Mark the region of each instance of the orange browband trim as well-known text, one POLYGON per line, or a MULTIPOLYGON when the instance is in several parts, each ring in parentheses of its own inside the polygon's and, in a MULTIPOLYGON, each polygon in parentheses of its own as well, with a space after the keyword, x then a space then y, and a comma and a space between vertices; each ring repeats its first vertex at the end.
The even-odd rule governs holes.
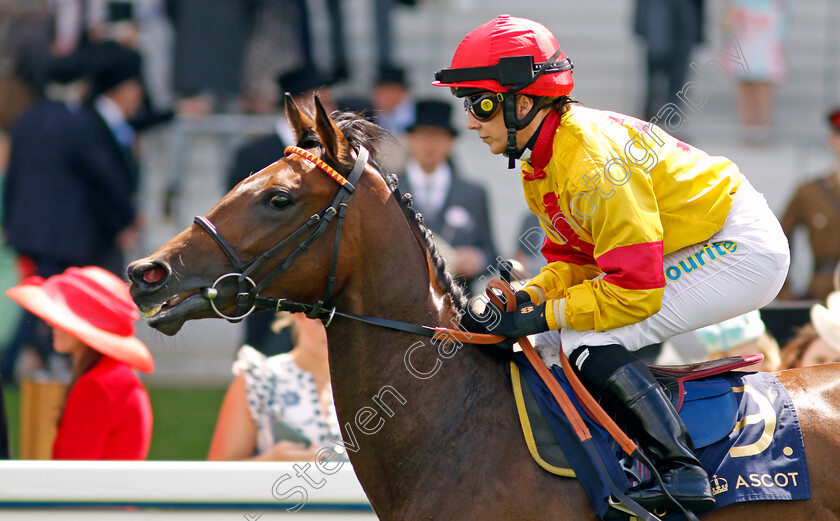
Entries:
POLYGON ((310 152, 297 146, 287 146, 284 150, 284 154, 287 156, 294 154, 310 161, 330 176, 334 180, 342 186, 348 185, 349 181, 321 159, 310 152))

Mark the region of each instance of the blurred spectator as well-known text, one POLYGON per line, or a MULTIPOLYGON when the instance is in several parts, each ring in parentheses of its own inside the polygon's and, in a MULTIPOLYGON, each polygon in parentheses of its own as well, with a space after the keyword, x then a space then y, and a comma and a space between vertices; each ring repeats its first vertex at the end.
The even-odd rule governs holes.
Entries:
POLYGON ((795 336, 781 349, 782 365, 783 369, 808 366, 834 362, 840 362, 840 291, 834 291, 827 297, 826 306, 818 304, 811 308, 811 323, 799 328, 795 336))
MULTIPOLYGON (((117 63, 123 59, 133 62, 137 61, 137 68, 136 83, 139 87, 141 97, 137 107, 130 107, 130 112, 124 113, 123 118, 131 128, 131 132, 126 131, 125 139, 130 141, 132 152, 135 144, 135 131, 142 131, 160 123, 169 122, 174 116, 174 112, 170 110, 159 112, 153 109, 145 87, 142 75, 142 58, 139 53, 115 41, 109 40, 97 40, 86 45, 84 49, 80 52, 84 55, 91 73, 93 82, 110 81, 103 77, 112 74, 105 69, 122 66, 117 63), (132 54, 130 59, 123 50, 129 50, 132 54)), ((95 85, 89 101, 93 103, 99 111, 99 102, 95 98, 105 93, 95 85)), ((137 169, 135 164, 132 157, 132 168, 137 169)))
POLYGON ((350 73, 345 35, 345 18, 340 0, 301 1, 289 0, 261 0, 256 3, 253 30, 247 43, 243 79, 243 108, 246 112, 263 113, 270 111, 282 94, 277 90, 273 79, 276 75, 305 65, 336 82, 350 78, 350 73))
POLYGON ((372 121, 376 121, 373 107, 370 98, 364 95, 352 94, 353 93, 336 98, 336 105, 338 110, 343 111, 353 112, 361 115, 367 119, 372 121))
POLYGON ((152 357, 145 345, 134 336, 134 322, 140 318, 126 285, 111 273, 96 267, 73 268, 45 280, 39 277, 30 277, 6 292, 9 297, 50 324, 53 330, 53 343, 56 351, 71 356, 72 374, 53 447, 53 459, 114 460, 141 460, 146 458, 152 434, 152 413, 149 398, 134 371, 152 372, 154 368, 152 357))
POLYGON ((408 128, 408 145, 410 157, 399 181, 403 191, 411 193, 417 207, 422 214, 425 226, 433 232, 437 240, 446 243, 444 250, 451 250, 450 268, 469 290, 475 278, 480 275, 490 266, 496 266, 497 251, 493 243, 486 192, 484 188, 460 177, 455 168, 451 155, 457 130, 451 124, 451 103, 434 100, 422 100, 416 104, 416 120, 408 128))
POLYGON ((405 69, 395 66, 385 66, 380 70, 372 91, 371 99, 375 112, 378 124, 393 133, 398 134, 404 133, 415 120, 415 105, 409 91, 409 86, 405 77, 405 69))
POLYGON ((827 117, 831 130, 828 141, 836 157, 836 164, 833 171, 826 176, 816 180, 806 182, 799 186, 789 203, 781 222, 784 231, 790 241, 797 227, 803 226, 807 229, 810 247, 813 259, 813 273, 805 294, 796 296, 788 284, 783 289, 779 299, 805 298, 821 300, 826 298, 833 288, 832 278, 835 268, 840 260, 840 108, 832 111, 827 117))
MULTIPOLYGON (((295 144, 295 135, 283 112, 285 99, 281 97, 278 101, 277 108, 278 116, 273 133, 250 141, 237 150, 227 178, 227 189, 230 190, 248 176, 261 170, 284 156, 283 152, 287 146, 295 144)), ((281 92, 289 92, 300 108, 308 111, 312 110, 313 94, 316 94, 328 113, 336 109, 329 87, 331 79, 322 75, 316 70, 309 67, 303 67, 278 75, 277 82, 281 92)))
MULTIPOLYGON (((112 159, 116 159, 121 168, 112 171, 112 176, 123 176, 129 183, 130 193, 133 203, 139 186, 139 168, 135 155, 136 135, 130 121, 137 116, 145 101, 145 91, 142 81, 142 62, 140 54, 115 42, 107 41, 90 47, 85 51, 91 76, 91 94, 89 98, 93 120, 92 125, 96 130, 95 138, 92 142, 102 149, 110 151, 112 159)), ((115 260, 119 259, 119 266, 103 266, 118 274, 124 273, 124 262, 121 251, 135 248, 138 238, 138 224, 132 222, 132 226, 118 228, 116 242, 112 248, 115 260)))
MULTIPOLYGON (((55 238, 49 233, 58 233, 62 228, 53 230, 52 224, 57 218, 45 207, 36 205, 42 196, 62 198, 64 189, 71 184, 71 175, 62 183, 61 174, 73 168, 71 161, 74 154, 85 150, 74 150, 74 144, 63 136, 75 136, 75 128, 81 118, 82 102, 88 92, 84 63, 79 55, 52 59, 45 88, 47 99, 29 108, 17 122, 13 132, 9 168, 3 180, 3 227, 6 244, 18 254, 20 271, 24 277, 35 274, 47 277, 60 273, 72 264, 69 260, 57 261, 51 257, 62 250, 63 243, 53 246, 55 238), (42 186, 53 177, 57 178, 53 185, 42 186)), ((15 368, 23 348, 27 346, 35 348, 35 365, 45 366, 51 352, 49 330, 33 315, 25 311, 19 318, 16 330, 5 347, 0 365, 0 376, 9 384, 15 383, 15 368)), ((72 203, 65 202, 65 208, 74 208, 72 203)), ((66 241, 75 240, 69 236, 66 241)))
POLYGON ((376 30, 376 50, 377 62, 380 69, 387 67, 395 62, 393 55, 396 42, 394 41, 392 28, 393 22, 392 15, 394 6, 400 5, 409 6, 415 6, 420 0, 376 0, 372 1, 374 13, 373 19, 376 30))
POLYGON ((800 367, 805 367, 827 363, 840 362, 840 352, 822 338, 811 323, 808 323, 798 329, 795 335, 781 350, 781 369, 788 369, 800 367))
POLYGON ((371 103, 376 122, 395 136, 395 141, 382 143, 380 153, 381 163, 384 171, 399 171, 404 169, 408 156, 405 133, 407 128, 415 121, 415 103, 410 93, 404 70, 400 67, 388 65, 381 68, 375 81, 371 95, 371 103))
MULTIPOLYGON (((294 133, 284 115, 278 114, 274 133, 250 141, 236 151, 233 164, 227 175, 227 189, 230 190, 245 178, 284 157, 284 147, 296 144, 294 133)), ((299 107, 310 110, 313 100, 312 96, 315 92, 328 112, 335 108, 328 85, 329 79, 319 74, 314 68, 304 67, 280 75, 277 79, 281 91, 288 92, 292 95, 299 107)), ((244 343, 267 355, 272 355, 288 351, 291 347, 289 336, 271 334, 270 325, 274 318, 273 313, 263 310, 247 317, 244 321, 246 330, 244 343)), ((277 111, 283 110, 283 99, 281 98, 277 111)))
POLYGON ((87 17, 85 21, 86 39, 94 41, 105 40, 115 41, 128 48, 135 48, 140 37, 140 28, 135 15, 135 2, 128 0, 86 0, 85 5, 87 17))
POLYGON ((775 85, 783 80, 786 72, 783 48, 783 41, 787 33, 792 10, 793 0, 726 0, 723 13, 723 28, 729 55, 745 57, 746 68, 727 59, 728 64, 739 79, 738 106, 740 122, 743 128, 745 142, 761 144, 769 141, 774 91, 775 85))
MULTIPOLYGON (((124 270, 122 248, 133 248, 136 238, 134 195, 137 185, 136 169, 131 150, 133 131, 124 120, 142 100, 142 88, 138 85, 139 57, 131 51, 120 48, 100 57, 93 75, 95 108, 81 107, 79 101, 85 91, 84 68, 78 54, 53 60, 47 92, 56 97, 36 104, 20 117, 12 132, 9 169, 4 179, 3 224, 7 243, 21 258, 24 275, 54 276, 71 266, 98 265, 120 275, 124 270)), ((46 332, 38 334, 38 321, 25 313, 3 356, 2 375, 7 382, 13 381, 14 364, 22 345, 32 344, 40 352, 43 363, 50 350, 46 332)))
MULTIPOLYGON (((336 81, 347 80, 350 76, 349 63, 347 53, 348 45, 345 36, 345 17, 343 13, 341 0, 322 0, 322 5, 314 4, 315 9, 309 9, 311 1, 309 2, 300 2, 304 7, 305 16, 301 20, 303 56, 304 63, 315 64, 328 63, 331 77, 336 81), (326 17, 320 16, 314 18, 309 14, 313 11, 319 15, 326 14, 326 17), (327 48, 321 49, 319 45, 322 42, 327 42, 327 48)), ((382 27, 377 27, 377 34, 381 31, 382 27)))
POLYGON ((173 0, 166 3, 175 32, 174 73, 173 83, 177 94, 186 97, 204 95, 214 98, 218 107, 224 108, 233 103, 240 94, 244 48, 250 30, 248 14, 255 12, 253 2, 240 0, 173 0))
POLYGON ((208 460, 239 460, 292 461, 313 460, 322 449, 331 447, 330 442, 340 439, 340 431, 331 392, 326 331, 321 321, 306 318, 303 314, 284 314, 280 320, 292 329, 295 347, 291 352, 267 358, 248 346, 243 346, 233 367, 235 378, 229 387, 222 404, 208 455, 208 460))
POLYGON ((112 41, 139 52, 143 57, 142 75, 146 94, 143 112, 164 111, 173 104, 172 71, 174 33, 166 12, 166 0, 61 0, 56 3, 56 17, 57 33, 54 52, 60 55, 87 49, 90 45, 105 41, 112 41))
POLYGON ((709 326, 698 329, 694 333, 707 350, 709 359, 714 359, 755 354, 764 354, 764 360, 761 365, 749 366, 745 370, 775 371, 780 369, 781 363, 778 344, 768 332, 758 310, 709 326))
POLYGON ((164 110, 173 105, 172 76, 174 32, 166 10, 167 0, 88 0, 89 30, 92 40, 112 40, 137 51, 143 56, 143 70, 144 86, 147 90, 147 98, 151 100, 147 109, 164 110))
MULTIPOLYGON (((227 190, 231 189, 251 174, 259 171, 274 162, 284 157, 284 148, 295 143, 295 136, 283 113, 285 99, 281 98, 277 106, 278 117, 275 126, 275 132, 248 142, 237 150, 232 167, 227 177, 227 190)), ((301 109, 308 111, 312 111, 313 93, 317 95, 328 112, 335 110, 335 104, 329 87, 331 79, 318 73, 313 67, 303 67, 278 75, 277 80, 281 92, 289 92, 301 109)))
POLYGON ((41 97, 47 73, 47 69, 53 37, 54 18, 46 0, 31 0, 27 1, 2 2, 0 6, 0 129, 9 129, 24 110, 41 97))
POLYGON ((143 55, 143 69, 146 87, 152 103, 152 108, 159 111, 172 107, 174 103, 173 80, 174 69, 173 64, 173 51, 175 35, 174 30, 166 12, 166 0, 133 0, 133 18, 136 22, 139 29, 139 33, 135 49, 143 55))
POLYGON ((276 77, 284 72, 308 65, 317 68, 314 62, 304 61, 304 41, 308 38, 307 3, 293 0, 266 0, 258 3, 253 20, 253 28, 247 39, 243 63, 242 86, 242 109, 247 113, 270 113, 278 103, 282 105, 282 91, 277 87, 276 77))
POLYGON ((840 291, 834 291, 826 298, 826 305, 816 304, 811 309, 811 321, 823 344, 818 352, 813 345, 808 349, 806 354, 801 358, 803 366, 829 362, 840 361, 840 291))
POLYGON ((702 42, 704 34, 704 0, 636 0, 634 26, 634 32, 643 39, 646 52, 646 90, 643 119, 648 120, 655 116, 662 106, 668 103, 679 104, 677 93, 683 89, 693 47, 702 42))
MULTIPOLYGON (((95 56, 115 44, 136 51, 141 58, 139 79, 143 89, 143 103, 129 121, 134 129, 141 132, 157 125, 171 121, 175 115, 171 102, 171 79, 169 71, 171 49, 167 37, 168 22, 164 18, 162 0, 137 0, 131 1, 100 0, 91 2, 90 8, 97 6, 102 12, 97 14, 89 29, 90 41, 85 47, 85 51, 88 55, 95 56), (144 37, 144 31, 151 31, 159 40, 152 44, 148 37, 144 37), (152 76, 157 96, 152 96, 147 79, 152 76), (137 18, 138 7, 145 7, 144 19, 137 18), (149 67, 147 57, 151 57, 154 67, 149 67), (162 86, 161 82, 166 82, 167 86, 162 86)), ((178 112, 189 114, 205 114, 211 110, 210 101, 199 96, 184 99, 179 103, 178 112)))

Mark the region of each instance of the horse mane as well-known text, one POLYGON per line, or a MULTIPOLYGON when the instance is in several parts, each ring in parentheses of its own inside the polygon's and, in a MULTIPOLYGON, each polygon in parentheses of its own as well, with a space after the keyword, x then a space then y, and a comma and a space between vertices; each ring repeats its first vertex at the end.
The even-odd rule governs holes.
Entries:
POLYGON ((468 297, 464 290, 455 280, 448 268, 445 260, 438 250, 431 231, 423 223, 422 214, 413 208, 413 200, 410 193, 405 193, 399 196, 398 179, 395 173, 384 174, 380 172, 390 189, 392 194, 399 204, 409 223, 413 225, 423 239, 424 245, 428 252, 438 281, 449 296, 458 311, 463 312, 468 307, 468 297))
POLYGON ((462 312, 468 307, 468 297, 464 290, 455 280, 452 274, 448 269, 445 260, 438 250, 433 238, 433 234, 423 223, 422 215, 413 208, 413 200, 409 193, 399 194, 397 174, 390 172, 383 172, 380 161, 377 155, 380 143, 384 141, 394 141, 393 136, 385 129, 359 114, 351 112, 332 113, 331 117, 353 148, 364 146, 371 154, 370 163, 385 181, 411 226, 413 226, 423 240, 423 244, 428 251, 437 281, 450 298, 457 311, 462 312))

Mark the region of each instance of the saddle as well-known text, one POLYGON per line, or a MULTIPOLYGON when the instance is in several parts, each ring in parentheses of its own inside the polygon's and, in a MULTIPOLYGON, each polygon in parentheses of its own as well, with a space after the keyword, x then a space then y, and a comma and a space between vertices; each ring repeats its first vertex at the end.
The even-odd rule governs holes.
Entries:
MULTIPOLYGON (((731 372, 762 361, 762 355, 752 355, 679 366, 650 366, 651 371, 666 391, 691 435, 696 455, 709 476, 718 508, 737 502, 761 500, 785 500, 806 499, 810 497, 807 463, 796 411, 788 392, 774 375, 764 372, 731 372)), ((601 519, 629 519, 627 511, 613 501, 604 476, 621 491, 647 479, 650 470, 620 448, 621 443, 606 432, 574 395, 562 369, 555 364, 550 367, 551 376, 566 394, 592 434, 590 448, 585 450, 579 441, 572 424, 524 353, 515 353, 511 360, 511 379, 520 422, 527 447, 536 463, 545 470, 556 475, 578 479, 601 519), (600 464, 590 463, 593 446, 599 455, 600 464)), ((678 512, 669 512, 659 518, 669 521, 686 518, 678 512)))
MULTIPOLYGON (((650 366, 650 370, 665 390, 687 428, 696 449, 702 448, 722 439, 730 433, 736 424, 737 403, 730 384, 725 380, 714 376, 755 364, 763 360, 763 354, 733 357, 685 365, 665 366, 650 366)), ((521 423, 529 450, 537 463, 547 471, 561 476, 574 477, 575 473, 540 408, 529 385, 520 375, 516 363, 512 361, 511 366, 514 393, 521 423)))

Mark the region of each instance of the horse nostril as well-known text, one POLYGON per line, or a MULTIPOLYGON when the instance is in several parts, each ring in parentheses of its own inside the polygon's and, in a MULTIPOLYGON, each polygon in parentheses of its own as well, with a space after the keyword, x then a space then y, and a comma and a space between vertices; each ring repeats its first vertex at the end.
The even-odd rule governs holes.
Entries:
POLYGON ((150 284, 153 284, 158 282, 166 276, 166 270, 162 267, 158 266, 148 270, 143 274, 142 280, 150 284))
POLYGON ((146 290, 153 290, 155 286, 162 285, 170 275, 170 271, 168 267, 164 262, 142 260, 133 262, 128 266, 127 271, 128 278, 137 286, 146 290))

